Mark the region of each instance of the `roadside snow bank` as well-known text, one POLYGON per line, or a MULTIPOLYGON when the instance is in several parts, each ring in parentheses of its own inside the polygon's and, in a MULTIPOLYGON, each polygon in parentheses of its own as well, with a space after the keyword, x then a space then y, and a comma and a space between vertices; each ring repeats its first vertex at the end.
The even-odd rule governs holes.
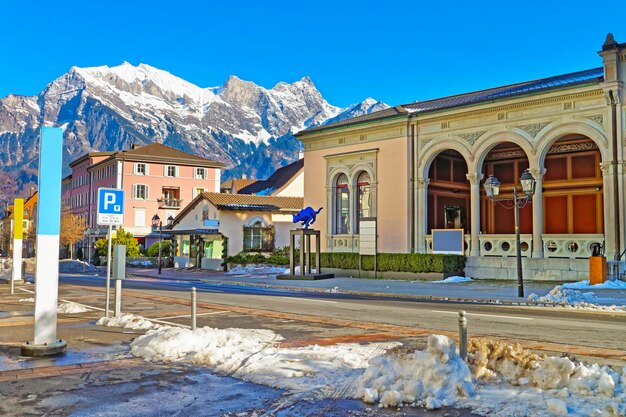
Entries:
POLYGON ((354 383, 371 358, 396 345, 395 343, 361 345, 357 344, 342 344, 331 346, 311 346, 299 348, 282 348, 275 345, 284 338, 269 330, 227 329, 199 328, 194 331, 187 329, 168 327, 163 327, 148 332, 131 343, 131 353, 148 361, 161 361, 186 362, 208 366, 221 373, 257 383, 295 391, 305 391, 317 390, 320 395, 331 396, 341 393, 340 397, 354 396, 354 383))
POLYGON ((255 274, 263 275, 268 274, 281 274, 285 273, 285 268, 266 266, 240 266, 233 268, 226 273, 230 275, 255 274))
POLYGON ((57 313, 63 313, 68 314, 81 313, 91 311, 90 309, 81 304, 80 304, 73 302, 70 301, 59 304, 57 308, 57 313))
POLYGON ((594 310, 613 311, 626 311, 626 306, 612 305, 605 305, 599 304, 605 299, 601 299, 595 296, 594 292, 583 292, 571 289, 567 289, 562 286, 556 286, 546 295, 541 297, 533 293, 528 296, 528 301, 539 303, 544 303, 557 304, 561 306, 582 309, 594 310))
POLYGON ((468 277, 455 276, 451 276, 442 280, 434 281, 432 282, 435 283, 460 283, 473 281, 473 279, 468 277))
POLYGON ((403 357, 378 357, 371 360, 369 365, 358 384, 358 397, 369 403, 377 402, 383 407, 407 405, 422 406, 431 409, 454 405, 458 397, 466 397, 474 395, 475 389, 470 370, 467 365, 456 352, 456 346, 453 341, 445 336, 437 335, 430 335, 426 351, 416 351, 403 357))
POLYGON ((96 324, 99 325, 109 327, 119 327, 138 330, 142 330, 155 329, 160 327, 160 325, 152 322, 140 316, 135 315, 131 314, 122 314, 117 317, 108 317, 110 318, 103 317, 98 320, 96 324))
POLYGON ((565 415, 581 417, 598 416, 624 416, 626 412, 626 367, 620 370, 614 370, 607 366, 588 365, 565 358, 539 355, 524 349, 519 346, 486 339, 472 339, 468 345, 468 364, 461 360, 452 341, 444 336, 429 336, 427 349, 394 357, 380 357, 372 359, 358 384, 358 397, 369 403, 378 403, 380 407, 411 405, 431 409, 445 406, 470 409, 477 414, 500 417, 565 415))
POLYGON ((588 280, 578 282, 561 284, 563 288, 572 289, 619 289, 626 290, 626 281, 617 280, 613 281, 605 281, 604 283, 591 285, 588 280))

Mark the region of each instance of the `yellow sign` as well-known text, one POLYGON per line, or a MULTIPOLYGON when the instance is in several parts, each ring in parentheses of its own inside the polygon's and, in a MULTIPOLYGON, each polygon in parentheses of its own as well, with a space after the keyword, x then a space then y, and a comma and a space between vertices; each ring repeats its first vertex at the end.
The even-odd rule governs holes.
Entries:
POLYGON ((23 222, 24 200, 21 198, 16 198, 14 201, 14 227, 13 225, 14 233, 14 239, 23 239, 23 222))

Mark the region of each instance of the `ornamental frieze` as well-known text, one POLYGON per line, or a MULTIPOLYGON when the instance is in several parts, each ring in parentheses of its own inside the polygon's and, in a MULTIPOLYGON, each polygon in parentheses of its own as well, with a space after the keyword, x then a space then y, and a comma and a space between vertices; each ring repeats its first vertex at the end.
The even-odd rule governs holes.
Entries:
POLYGON ((517 126, 516 127, 525 131, 533 138, 545 127, 551 122, 544 122, 542 123, 537 123, 525 125, 517 126))
POLYGON ((475 143, 486 131, 479 131, 470 133, 463 134, 459 134, 458 136, 467 141, 470 145, 474 145, 475 143))
POLYGON ((581 143, 568 144, 558 145, 554 145, 549 149, 548 154, 554 154, 572 152, 576 152, 593 150, 598 149, 598 147, 595 142, 583 142, 581 143))

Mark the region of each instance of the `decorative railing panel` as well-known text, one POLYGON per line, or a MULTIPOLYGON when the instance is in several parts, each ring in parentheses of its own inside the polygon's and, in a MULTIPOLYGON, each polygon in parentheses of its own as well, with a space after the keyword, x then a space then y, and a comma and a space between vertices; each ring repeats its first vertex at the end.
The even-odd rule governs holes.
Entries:
MULTIPOLYGON (((480 250, 480 256, 516 257, 516 238, 515 234, 486 234, 479 236, 480 250)), ((521 234, 520 237, 521 257, 530 257, 532 253, 532 234, 521 234)))
POLYGON ((542 234, 542 241, 544 252, 544 257, 549 258, 588 258, 591 254, 591 243, 604 243, 604 234, 573 234, 569 235, 565 234, 542 234))
POLYGON ((327 247, 333 252, 359 252, 359 235, 334 235, 327 237, 327 247))

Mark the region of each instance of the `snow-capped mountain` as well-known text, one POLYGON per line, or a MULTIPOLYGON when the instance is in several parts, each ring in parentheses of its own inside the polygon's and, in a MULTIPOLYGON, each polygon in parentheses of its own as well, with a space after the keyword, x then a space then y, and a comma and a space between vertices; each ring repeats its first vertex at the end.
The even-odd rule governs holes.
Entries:
POLYGON ((113 67, 104 66, 87 68, 74 67, 48 85, 38 96, 29 97, 10 95, 0 100, 0 161, 4 169, 20 177, 20 184, 35 180, 37 159, 37 133, 42 124, 65 126, 65 161, 69 162, 81 154, 90 151, 127 149, 132 142, 140 145, 157 142, 205 157, 226 162, 231 169, 226 172, 226 177, 243 173, 260 178, 268 176, 274 169, 295 159, 301 144, 291 134, 305 128, 351 117, 386 108, 386 104, 369 98, 344 109, 328 104, 308 76, 292 83, 280 82, 270 90, 231 75, 221 87, 202 88, 162 70, 143 64, 136 66, 126 63, 113 67))

